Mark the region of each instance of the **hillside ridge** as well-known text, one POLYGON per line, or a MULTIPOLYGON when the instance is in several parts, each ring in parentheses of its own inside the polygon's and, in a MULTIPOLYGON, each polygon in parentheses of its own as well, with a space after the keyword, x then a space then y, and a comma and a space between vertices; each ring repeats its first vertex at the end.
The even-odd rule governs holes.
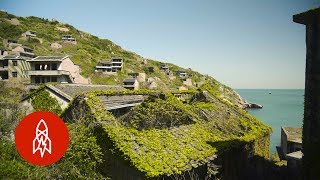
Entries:
POLYGON ((163 90, 176 90, 195 89, 199 88, 202 84, 207 83, 211 84, 214 92, 222 98, 238 106, 245 107, 245 101, 235 91, 219 82, 212 77, 196 72, 189 68, 183 68, 173 64, 144 58, 137 54, 123 49, 118 45, 107 39, 101 39, 96 36, 90 34, 79 30, 68 24, 60 22, 54 19, 50 20, 33 16, 25 17, 20 17, 0 10, 0 49, 8 50, 4 42, 7 40, 14 40, 23 45, 29 47, 34 50, 35 55, 40 56, 62 56, 69 55, 72 61, 81 68, 81 75, 91 80, 92 84, 122 85, 122 81, 126 78, 132 77, 132 74, 139 73, 146 73, 146 81, 141 83, 140 88, 155 88, 163 90), (123 70, 112 74, 107 74, 100 72, 96 72, 95 68, 99 62, 111 59, 118 56, 124 60, 123 70), (36 37, 28 38, 24 38, 24 33, 31 30, 36 33, 36 37), (61 39, 70 37, 75 39, 76 43, 66 43, 61 39), (187 78, 180 78, 177 72, 182 70, 187 74, 187 78), (162 67, 169 67, 167 70, 162 67))

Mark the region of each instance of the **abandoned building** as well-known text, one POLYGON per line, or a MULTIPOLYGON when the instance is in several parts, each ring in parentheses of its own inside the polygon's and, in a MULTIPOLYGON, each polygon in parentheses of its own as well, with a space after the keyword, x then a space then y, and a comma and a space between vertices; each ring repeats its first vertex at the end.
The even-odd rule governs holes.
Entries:
POLYGON ((281 147, 284 154, 293 153, 291 152, 300 151, 302 148, 302 129, 300 128, 286 127, 282 127, 281 130, 281 147))
POLYGON ((0 58, 2 58, 8 55, 8 52, 2 49, 0 49, 0 58))
POLYGON ((184 80, 183 83, 184 85, 189 86, 193 86, 192 79, 188 78, 184 80))
POLYGON ((280 158, 288 161, 288 167, 297 167, 302 158, 302 128, 284 127, 282 127, 281 130, 281 148, 282 152, 279 155, 280 158))
POLYGON ((116 73, 118 71, 122 71, 123 67, 123 59, 121 58, 112 58, 111 60, 103 61, 99 61, 99 62, 96 67, 96 72, 101 72, 109 74, 109 73, 113 74, 111 73, 116 73))
POLYGON ((146 80, 146 73, 129 73, 127 74, 133 78, 135 78, 139 81, 137 82, 145 82, 146 80))
POLYGON ((181 79, 185 79, 187 76, 187 72, 184 70, 179 70, 178 69, 177 74, 181 79))
POLYGON ((36 37, 36 32, 31 30, 30 30, 26 31, 26 32, 22 34, 22 37, 28 38, 31 37, 36 37))
POLYGON ((63 35, 62 38, 62 42, 76 44, 76 40, 73 36, 72 38, 72 35, 63 35))
POLYGON ((11 49, 18 46, 22 46, 22 44, 19 44, 17 40, 8 39, 4 39, 3 41, 3 45, 9 50, 13 50, 11 49))
POLYGON ((22 81, 28 81, 29 79, 29 78, 26 72, 30 69, 30 67, 29 63, 27 63, 25 58, 18 56, 7 56, 0 59, 0 80, 9 80, 16 79, 22 81))
POLYGON ((304 109, 303 132, 303 169, 304 179, 319 179, 320 175, 319 170, 320 163, 318 154, 320 145, 320 135, 319 131, 320 127, 320 113, 319 109, 320 103, 319 97, 320 89, 320 54, 320 43, 319 39, 320 31, 319 24, 320 26, 320 7, 316 7, 307 11, 293 16, 293 22, 301 24, 305 26, 306 32, 305 36, 306 38, 305 42, 306 46, 306 58, 305 81, 304 109))
MULTIPOLYGON (((96 72, 112 73, 113 72, 112 69, 112 63, 109 61, 99 61, 96 67, 96 72)), ((116 72, 115 69, 114 72, 116 72)))
POLYGON ((123 87, 130 90, 135 90, 139 89, 139 83, 137 79, 135 78, 127 78, 123 80, 123 87))
POLYGON ((170 70, 169 66, 168 66, 165 64, 161 64, 161 70, 168 72, 170 70))
POLYGON ((112 58, 111 60, 113 69, 115 69, 117 71, 122 71, 123 65, 123 59, 121 58, 112 58))
MULTIPOLYGON (((171 107, 184 107, 184 103, 175 98, 171 95, 152 91, 134 92, 129 92, 97 91, 82 94, 76 97, 61 116, 67 122, 73 123, 75 119, 83 119, 85 123, 88 116, 96 125, 94 131, 98 143, 101 147, 105 160, 103 166, 113 179, 126 179, 130 180, 139 179, 213 179, 216 174, 227 179, 259 179, 266 174, 263 168, 263 161, 259 161, 257 153, 259 149, 259 158, 269 157, 269 134, 271 129, 262 123, 257 125, 257 120, 248 115, 244 116, 237 114, 236 110, 230 110, 234 115, 229 124, 219 123, 226 120, 223 118, 217 118, 218 123, 206 120, 205 123, 198 123, 183 124, 168 128, 142 128, 126 124, 127 118, 136 117, 145 121, 149 122, 150 114, 144 117, 144 113, 151 107, 156 118, 176 118, 188 113, 188 117, 192 116, 187 109, 173 108, 171 107), (141 104, 132 108, 126 113, 119 114, 110 113, 110 107, 115 107, 109 104, 112 98, 125 102, 120 108, 129 105, 140 104, 142 97, 144 99, 141 104), (257 131, 251 131, 246 128, 240 128, 244 121, 240 121, 240 118, 246 118, 245 124, 254 125, 257 131), (169 107, 164 106, 155 111, 155 104, 160 106, 167 98, 173 99, 169 107), (227 136, 222 132, 226 127, 230 128, 230 132, 227 136), (167 111, 171 114, 176 114, 175 117, 164 115, 162 111, 167 111), (242 138, 251 138, 247 141, 238 141, 242 138), (95 106, 90 106, 90 104, 95 104, 95 106)), ((207 110, 208 113, 222 114, 221 110, 207 110)), ((210 101, 219 107, 224 103, 218 100, 210 101)))
POLYGON ((129 73, 127 74, 133 78, 137 78, 139 75, 139 73, 129 73))
MULTIPOLYGON (((59 103, 62 110, 63 110, 67 107, 69 102, 78 94, 87 92, 95 90, 124 90, 124 88, 120 86, 102 85, 95 85, 75 84, 56 84, 52 85, 48 84, 41 89, 37 89, 34 91, 45 91, 49 92, 50 96, 56 99, 59 103)), ((21 102, 28 110, 28 112, 32 112, 33 108, 31 104, 31 98, 33 98, 29 95, 23 98, 21 102)))
POLYGON ((18 41, 17 40, 7 39, 5 41, 4 39, 4 44, 18 44, 18 41))
POLYGON ((30 48, 26 46, 20 45, 17 46, 13 48, 12 47, 12 52, 16 54, 17 56, 21 56, 30 58, 34 58, 35 57, 35 53, 34 55, 33 49, 30 48))
POLYGON ((27 72, 30 77, 31 83, 35 83, 36 84, 40 83, 55 82, 64 83, 68 83, 89 84, 88 79, 85 78, 80 75, 80 70, 79 66, 74 64, 69 57, 69 56, 62 57, 56 56, 39 56, 37 57, 26 61, 30 63, 31 69, 27 72))

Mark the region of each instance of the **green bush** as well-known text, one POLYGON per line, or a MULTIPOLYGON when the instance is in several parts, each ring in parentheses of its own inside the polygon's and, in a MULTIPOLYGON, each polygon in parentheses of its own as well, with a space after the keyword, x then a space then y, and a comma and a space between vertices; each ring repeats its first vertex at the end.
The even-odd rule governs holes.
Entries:
POLYGON ((89 177, 93 179, 97 179, 108 178, 104 177, 98 172, 96 167, 103 162, 101 149, 97 143, 96 139, 88 128, 82 124, 70 124, 68 127, 70 135, 70 143, 67 151, 61 160, 51 165, 44 167, 35 166, 30 164, 22 159, 17 152, 17 151, 13 142, 3 137, 0 138, 0 177, 3 179, 86 179, 89 177))
POLYGON ((23 32, 19 26, 16 26, 4 21, 0 21, 0 37, 7 39, 16 39, 20 37, 23 32))
POLYGON ((102 177, 97 170, 97 166, 103 162, 103 155, 100 147, 97 143, 96 139, 91 132, 91 130, 83 124, 78 123, 74 123, 69 125, 68 126, 70 137, 70 143, 67 151, 63 158, 57 165, 61 172, 60 175, 65 179, 86 179, 89 177, 93 179, 101 179, 102 177))

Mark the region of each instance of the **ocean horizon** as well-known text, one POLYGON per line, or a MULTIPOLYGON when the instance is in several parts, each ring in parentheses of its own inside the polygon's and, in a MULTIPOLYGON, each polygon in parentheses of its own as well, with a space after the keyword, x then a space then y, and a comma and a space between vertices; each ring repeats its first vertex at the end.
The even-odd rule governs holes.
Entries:
POLYGON ((281 127, 302 127, 303 121, 304 99, 304 89, 235 89, 241 96, 249 102, 258 104, 263 105, 263 109, 249 109, 248 112, 266 124, 272 127, 273 131, 270 138, 270 153, 276 152, 276 146, 279 146, 281 141, 281 127))

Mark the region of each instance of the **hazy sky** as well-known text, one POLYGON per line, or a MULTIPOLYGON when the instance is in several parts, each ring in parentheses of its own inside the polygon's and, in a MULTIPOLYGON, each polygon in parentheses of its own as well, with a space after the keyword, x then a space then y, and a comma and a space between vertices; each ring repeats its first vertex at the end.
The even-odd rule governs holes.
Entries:
POLYGON ((108 39, 128 50, 133 51, 147 58, 171 62, 186 68, 191 68, 200 72, 211 75, 221 82, 235 88, 304 88, 305 56, 305 27, 292 22, 292 15, 296 14, 320 5, 320 0, 196 0, 112 0, 92 0, 88 1, 76 0, 53 0, 49 1, 41 0, 0 0, 0 9, 21 16, 37 16, 49 19, 53 18, 72 25, 79 29, 100 37, 108 39))

